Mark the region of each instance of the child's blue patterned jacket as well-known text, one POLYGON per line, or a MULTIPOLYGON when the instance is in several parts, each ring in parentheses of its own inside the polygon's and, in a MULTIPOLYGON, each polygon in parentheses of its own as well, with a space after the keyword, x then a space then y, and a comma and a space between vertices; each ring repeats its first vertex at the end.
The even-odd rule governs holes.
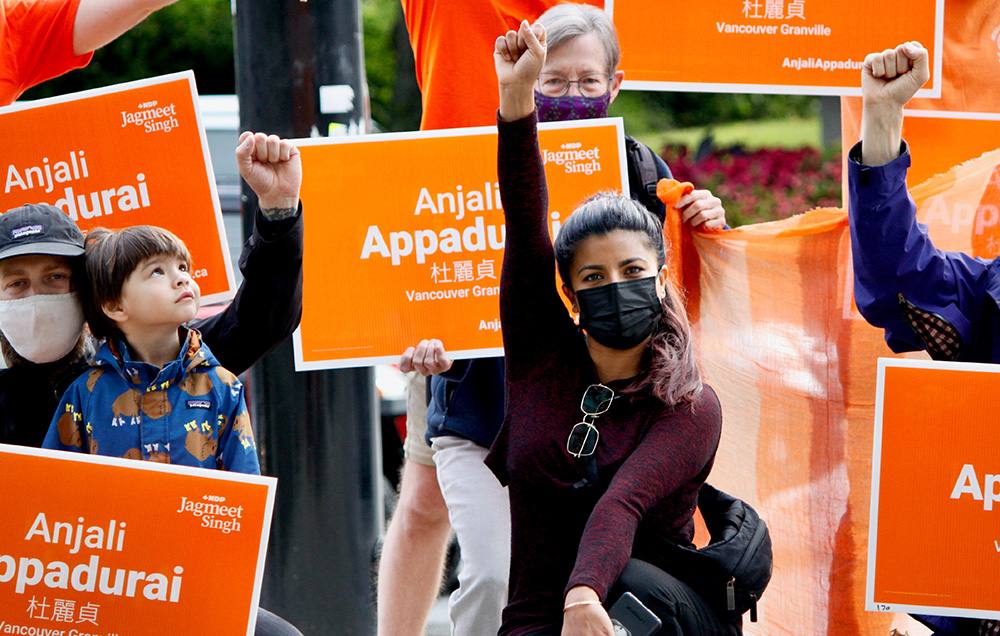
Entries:
POLYGON ((44 448, 122 457, 255 474, 260 472, 254 439, 242 385, 239 379, 220 365, 195 330, 188 330, 178 358, 160 369, 151 364, 131 360, 124 341, 104 343, 97 354, 94 368, 80 377, 67 389, 54 416, 44 443, 44 448))

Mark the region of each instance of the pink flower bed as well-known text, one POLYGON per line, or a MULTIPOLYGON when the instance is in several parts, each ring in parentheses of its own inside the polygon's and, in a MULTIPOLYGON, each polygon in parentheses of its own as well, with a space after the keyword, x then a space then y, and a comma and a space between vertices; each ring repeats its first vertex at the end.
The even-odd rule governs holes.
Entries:
POLYGON ((839 152, 823 153, 814 148, 745 150, 737 147, 714 149, 711 154, 699 160, 684 146, 673 146, 664 147, 662 155, 677 179, 694 183, 696 187, 709 189, 722 199, 730 226, 782 219, 818 207, 841 207, 841 179, 842 169, 839 152))

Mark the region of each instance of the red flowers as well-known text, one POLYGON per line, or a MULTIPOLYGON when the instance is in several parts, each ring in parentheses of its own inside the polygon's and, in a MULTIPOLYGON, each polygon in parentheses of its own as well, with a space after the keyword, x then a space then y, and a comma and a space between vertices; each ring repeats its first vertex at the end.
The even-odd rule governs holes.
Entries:
POLYGON ((740 147, 717 148, 701 159, 695 159, 684 145, 668 145, 661 153, 677 180, 693 182, 696 187, 709 189, 722 200, 727 212, 727 222, 732 226, 782 219, 818 207, 841 207, 841 167, 840 151, 821 153, 816 148, 747 150, 740 147))

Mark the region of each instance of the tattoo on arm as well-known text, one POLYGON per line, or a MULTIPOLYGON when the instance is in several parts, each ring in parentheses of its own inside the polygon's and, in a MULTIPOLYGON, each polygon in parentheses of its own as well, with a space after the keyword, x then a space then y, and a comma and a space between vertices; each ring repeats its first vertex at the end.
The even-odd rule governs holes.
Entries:
POLYGON ((261 208, 261 212, 265 219, 269 221, 279 221, 294 217, 297 212, 297 207, 289 207, 287 208, 261 208))

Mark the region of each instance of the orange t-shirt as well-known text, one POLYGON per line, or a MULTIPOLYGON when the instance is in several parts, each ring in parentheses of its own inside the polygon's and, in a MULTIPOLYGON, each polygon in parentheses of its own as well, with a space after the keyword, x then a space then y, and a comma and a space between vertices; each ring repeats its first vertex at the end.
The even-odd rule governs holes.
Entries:
POLYGON ((80 0, 0 0, 0 107, 9 104, 30 87, 74 69, 86 66, 93 56, 92 52, 75 56, 73 49, 73 33, 74 23, 80 0))
MULTIPOLYGON (((499 98, 492 54, 496 38, 510 29, 516 28, 522 19, 535 20, 546 10, 563 0, 401 0, 415 61, 417 82, 422 94, 422 129, 431 129, 491 125, 495 124, 499 98)), ((603 7, 603 0, 586 0, 588 4, 603 7)))
POLYGON ((995 2, 966 0, 946 3, 944 19, 943 72, 942 98, 938 99, 918 99, 910 101, 907 108, 915 109, 994 113, 1000 113, 1000 3, 995 2))

